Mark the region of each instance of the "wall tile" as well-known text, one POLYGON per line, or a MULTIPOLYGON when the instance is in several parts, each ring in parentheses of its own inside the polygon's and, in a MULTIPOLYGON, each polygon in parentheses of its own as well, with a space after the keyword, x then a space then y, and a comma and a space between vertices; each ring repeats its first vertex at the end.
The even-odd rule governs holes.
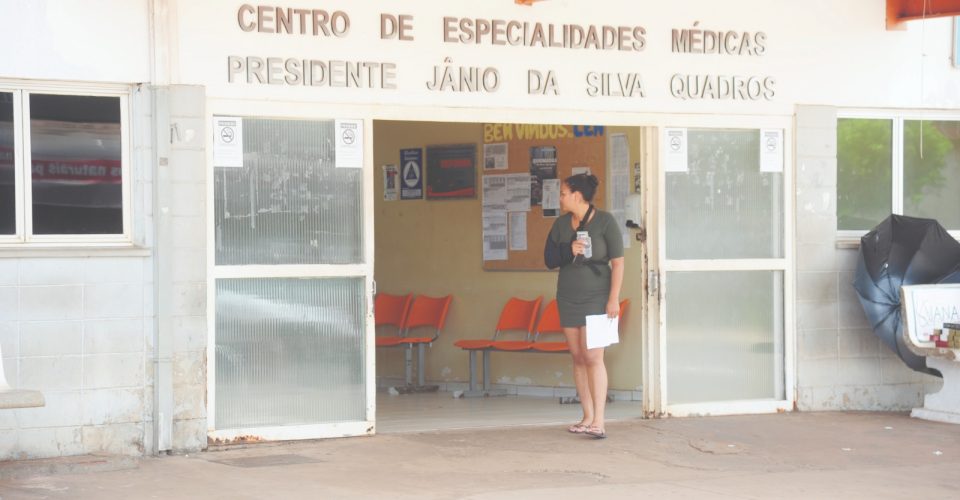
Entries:
POLYGON ((826 157, 814 157, 800 156, 797 160, 797 187, 801 189, 812 188, 823 188, 831 191, 834 196, 836 195, 837 177, 837 163, 836 158, 826 157))
POLYGON ((202 351, 206 349, 208 341, 207 326, 206 318, 202 316, 180 316, 173 318, 172 324, 173 328, 173 344, 175 352, 202 351))
POLYGON ((19 432, 18 446, 20 459, 78 455, 84 453, 81 428, 76 426, 51 429, 24 429, 19 432))
POLYGON ((118 319, 88 320, 84 322, 84 353, 89 354, 126 353, 144 352, 144 337, 143 326, 144 320, 140 318, 132 318, 128 319, 118 319))
POLYGON ((796 116, 796 126, 799 128, 825 128, 836 127, 837 115, 837 107, 830 106, 802 105, 797 107, 796 116))
POLYGON ((82 421, 84 425, 95 425, 142 422, 142 413, 144 398, 144 391, 141 387, 136 389, 128 388, 109 389, 85 390, 82 397, 82 421))
POLYGON ((797 243, 816 244, 835 244, 836 234, 836 217, 833 215, 805 215, 797 220, 797 243))
POLYGON ((143 385, 144 379, 144 353, 134 353, 132 354, 107 354, 89 355, 84 358, 83 385, 84 390, 91 389, 130 387, 138 387, 143 385))
POLYGON ((85 453, 102 453, 132 456, 141 456, 144 452, 144 423, 126 423, 124 424, 114 424, 98 426, 86 426, 82 428, 82 435, 85 453))
POLYGON ((808 388, 819 387, 833 387, 836 383, 838 372, 838 361, 835 359, 822 359, 806 360, 801 358, 798 362, 798 385, 808 388))
POLYGON ((21 356, 41 356, 78 355, 82 354, 83 323, 79 320, 64 321, 21 322, 20 326, 21 356))
POLYGON ((799 128, 796 133, 797 141, 797 152, 798 156, 802 155, 806 157, 814 156, 831 157, 836 157, 837 147, 836 129, 835 125, 831 128, 799 128))
POLYGON ((837 300, 838 287, 837 280, 837 273, 831 272, 801 272, 797 274, 797 301, 833 302, 837 300))
POLYGON ((95 285, 86 285, 84 292, 84 307, 85 317, 90 319, 111 318, 130 318, 142 316, 142 284, 97 284, 95 285))
POLYGON ((803 188, 797 190, 797 198, 796 203, 798 218, 804 218, 810 216, 814 216, 831 217, 836 215, 836 194, 834 190, 821 188, 803 188))
POLYGON ((41 407, 15 410, 21 429, 57 427, 73 426, 80 425, 82 420, 82 413, 80 404, 81 398, 79 390, 72 392, 44 392, 45 406, 41 407))
POLYGON ((797 244, 797 271, 836 271, 836 250, 834 242, 822 244, 797 244))
POLYGON ((19 295, 19 288, 14 286, 4 287, 0 285, 0 318, 4 321, 15 321, 20 318, 19 295))
POLYGON ((859 301, 851 302, 841 301, 839 304, 839 324, 841 328, 866 329, 873 328, 867 319, 862 306, 859 301))
POLYGON ((77 285, 83 283, 83 271, 89 259, 83 258, 40 258, 36 259, 25 259, 20 262, 20 285, 77 285))
POLYGON ((20 352, 19 329, 19 323, 14 321, 4 321, 0 320, 0 358, 14 358, 18 357, 20 352))
POLYGON ((79 285, 71 285, 67 286, 25 286, 19 288, 20 316, 21 320, 50 320, 81 319, 83 314, 83 287, 79 285))
POLYGON ((879 358, 880 340, 871 329, 841 329, 839 332, 839 355, 841 358, 850 357, 879 358))
POLYGON ((20 260, 16 259, 0 259, 0 287, 5 286, 15 285, 19 284, 19 274, 20 260))
POLYGON ((877 385, 881 384, 880 362, 878 359, 866 358, 845 358, 839 361, 838 368, 838 377, 836 381, 836 385, 857 386, 864 386, 877 385))
POLYGON ((80 389, 82 373, 82 356, 61 356, 59 357, 20 357, 20 383, 22 388, 37 390, 45 393, 49 391, 70 391, 80 389))
POLYGON ((837 314, 838 310, 836 302, 797 302, 797 318, 799 330, 833 329, 837 329, 837 314))
POLYGON ((804 359, 819 359, 826 358, 833 359, 837 358, 838 352, 838 332, 834 329, 828 329, 826 330, 808 330, 799 332, 799 351, 798 356, 804 359))
POLYGON ((151 260, 140 257, 131 257, 129 258, 91 258, 83 270, 84 282, 88 284, 117 283, 143 283, 143 260, 151 260))

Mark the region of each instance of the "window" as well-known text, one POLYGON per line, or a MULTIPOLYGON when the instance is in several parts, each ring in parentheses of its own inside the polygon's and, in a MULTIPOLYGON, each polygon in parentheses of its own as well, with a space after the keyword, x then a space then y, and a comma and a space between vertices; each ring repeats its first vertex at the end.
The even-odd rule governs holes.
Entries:
POLYGON ((960 120, 924 119, 909 117, 852 117, 838 119, 837 136, 837 224, 841 234, 855 236, 871 229, 892 213, 936 219, 949 231, 960 231, 960 165, 960 120))
POLYGON ((122 95, 83 95, 0 88, 0 243, 98 243, 123 242, 128 240, 128 168, 126 138, 126 97, 122 95))

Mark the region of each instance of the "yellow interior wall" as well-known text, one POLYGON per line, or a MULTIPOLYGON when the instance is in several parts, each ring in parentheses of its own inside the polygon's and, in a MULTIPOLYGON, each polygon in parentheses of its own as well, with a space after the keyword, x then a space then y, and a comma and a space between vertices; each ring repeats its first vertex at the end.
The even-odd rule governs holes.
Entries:
MULTIPOLYGON (((438 297, 452 293, 454 297, 444 330, 438 340, 426 351, 426 377, 427 381, 460 382, 469 380, 468 353, 452 345, 458 339, 491 338, 501 307, 510 296, 528 299, 543 295, 544 304, 555 296, 556 273, 547 271, 486 271, 482 270, 481 199, 439 201, 411 200, 383 201, 382 164, 399 164, 399 150, 407 148, 424 148, 430 145, 476 143, 479 163, 482 155, 483 124, 376 121, 374 125, 375 205, 375 275, 378 291, 395 294, 413 293, 438 297)), ((639 243, 635 242, 626 251, 626 276, 620 299, 632 299, 619 345, 608 349, 606 357, 611 389, 638 390, 641 385, 641 315, 642 284, 640 267, 642 252, 639 243)), ((573 386, 570 355, 496 352, 491 357, 491 382, 543 386, 573 386)), ((398 348, 378 348, 376 356, 376 376, 398 378, 404 374, 403 350, 398 348)), ((607 128, 606 134, 627 133, 631 151, 630 168, 639 156, 639 128, 607 128)), ((529 241, 530 247, 542 246, 542 242, 529 241)), ((478 192, 481 184, 478 164, 478 192)))

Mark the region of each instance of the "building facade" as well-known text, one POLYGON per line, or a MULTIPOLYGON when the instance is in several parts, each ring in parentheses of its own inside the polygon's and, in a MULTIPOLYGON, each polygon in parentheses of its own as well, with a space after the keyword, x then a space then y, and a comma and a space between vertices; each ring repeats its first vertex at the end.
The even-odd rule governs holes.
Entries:
MULTIPOLYGON (((388 200, 382 165, 399 164, 401 148, 426 148, 438 144, 497 144, 497 125, 530 124, 545 135, 603 131, 607 163, 586 166, 605 171, 608 208, 627 218, 625 201, 612 193, 638 194, 646 241, 630 229, 624 295, 631 300, 630 335, 611 357, 611 387, 622 397, 642 399, 648 417, 803 410, 904 410, 918 405, 940 380, 911 371, 874 336, 851 286, 860 236, 890 212, 938 218, 950 231, 960 231, 960 208, 948 193, 960 182, 960 83, 954 18, 931 18, 887 29, 885 3, 874 0, 791 2, 732 1, 719 10, 708 0, 642 6, 623 0, 604 0, 587 9, 571 1, 419 2, 401 7, 334 0, 276 5, 168 0, 0 1, 3 18, 19 20, 0 33, 6 53, 0 62, 0 333, 4 374, 13 387, 40 390, 47 401, 42 408, 0 410, 0 460, 105 452, 136 455, 201 450, 210 442, 366 435, 376 431, 375 378, 400 376, 402 358, 374 350, 373 293, 415 287, 422 293, 460 296, 445 339, 433 347, 426 379, 454 387, 468 380, 465 358, 451 342, 492 326, 505 290, 516 296, 551 295, 555 278, 546 273, 485 271, 482 194, 456 201, 388 200)), ((530 365, 497 361, 498 382, 519 392, 571 387, 559 360, 536 360, 530 365)))

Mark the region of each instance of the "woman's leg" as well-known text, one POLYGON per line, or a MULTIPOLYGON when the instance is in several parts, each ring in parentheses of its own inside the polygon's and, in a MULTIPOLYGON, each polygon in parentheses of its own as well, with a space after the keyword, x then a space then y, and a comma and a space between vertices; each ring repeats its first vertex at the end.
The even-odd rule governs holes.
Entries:
POLYGON ((604 348, 596 348, 588 350, 584 349, 584 353, 589 390, 592 397, 593 417, 591 426, 603 431, 605 430, 605 407, 608 385, 608 380, 604 362, 604 348))
POLYGON ((588 380, 587 365, 585 343, 585 327, 578 327, 568 328, 564 327, 563 331, 573 359, 574 367, 574 381, 583 411, 583 417, 581 424, 587 426, 592 425, 594 418, 594 404, 588 380))

